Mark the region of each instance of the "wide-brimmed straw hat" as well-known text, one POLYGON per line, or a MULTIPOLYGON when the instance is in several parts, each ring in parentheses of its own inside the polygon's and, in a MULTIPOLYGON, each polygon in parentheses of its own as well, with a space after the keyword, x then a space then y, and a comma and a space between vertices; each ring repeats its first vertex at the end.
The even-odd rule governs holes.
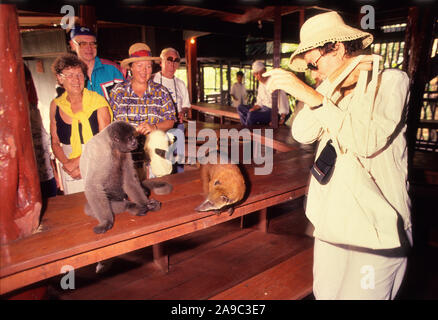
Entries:
POLYGON ((290 57, 289 66, 293 71, 304 72, 307 68, 307 64, 304 59, 302 54, 312 49, 322 46, 327 43, 332 42, 341 42, 354 40, 362 38, 362 49, 367 47, 373 42, 373 36, 369 33, 346 25, 341 16, 336 11, 332 11, 320 14, 319 14, 312 17, 305 21, 300 30, 300 43, 298 47, 290 57))
POLYGON ((132 45, 131 45, 129 49, 129 58, 123 60, 121 63, 122 68, 126 68, 129 64, 133 62, 144 61, 148 61, 152 60, 154 61, 158 61, 161 59, 158 57, 153 57, 150 49, 149 46, 144 43, 136 43, 132 45))

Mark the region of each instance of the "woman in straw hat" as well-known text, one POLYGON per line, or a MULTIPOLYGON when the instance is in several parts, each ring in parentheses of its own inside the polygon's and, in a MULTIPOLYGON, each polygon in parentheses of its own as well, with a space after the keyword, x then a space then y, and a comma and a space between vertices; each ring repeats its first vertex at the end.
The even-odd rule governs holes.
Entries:
POLYGON ((308 19, 300 29, 300 44, 290 59, 290 69, 301 72, 310 69, 316 71, 323 80, 316 91, 299 80, 293 73, 278 69, 271 70, 268 85, 269 90, 282 89, 306 104, 298 112, 292 124, 292 135, 298 142, 307 143, 319 142, 316 158, 326 157, 336 161, 331 175, 327 173, 328 181, 324 179, 321 162, 316 162, 311 176, 306 207, 306 215, 315 227, 314 266, 314 294, 317 299, 393 299, 398 291, 406 270, 406 250, 412 245, 410 211, 410 202, 407 190, 407 150, 404 134, 406 130, 405 117, 409 91, 409 79, 405 73, 397 69, 378 70, 379 56, 361 54, 372 42, 373 36, 366 32, 347 26, 337 12, 327 12, 308 19), (330 150, 335 150, 337 157, 333 156, 330 150))
POLYGON ((160 57, 153 57, 150 49, 145 43, 135 43, 129 49, 129 57, 121 62, 122 68, 128 69, 131 75, 126 81, 115 86, 111 91, 109 102, 114 114, 115 120, 122 120, 130 123, 136 127, 138 132, 145 135, 157 129, 165 131, 173 127, 176 120, 175 107, 171 97, 165 87, 152 81, 151 77, 152 73, 153 61, 159 61, 160 57))
POLYGON ((145 140, 145 136, 153 131, 158 130, 166 131, 173 128, 176 118, 176 110, 171 96, 166 88, 160 84, 156 83, 152 80, 153 61, 159 61, 160 57, 153 57, 150 49, 145 43, 135 43, 129 49, 129 57, 121 62, 122 68, 127 69, 130 75, 125 82, 117 84, 110 92, 109 103, 113 111, 115 120, 120 120, 125 121, 135 126, 140 134, 138 137, 139 147, 132 154, 140 179, 146 179, 144 146, 145 140))

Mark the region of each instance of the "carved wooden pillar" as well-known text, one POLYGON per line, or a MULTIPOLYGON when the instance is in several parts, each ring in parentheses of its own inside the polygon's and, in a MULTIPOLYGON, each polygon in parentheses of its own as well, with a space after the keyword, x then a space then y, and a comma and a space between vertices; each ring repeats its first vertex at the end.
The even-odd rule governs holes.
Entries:
MULTIPOLYGON (((27 96, 25 84, 23 62, 21 54, 20 37, 18 25, 18 19, 15 5, 0 4, 0 63, 2 67, 0 71, 0 185, 1 192, 0 211, 0 240, 1 244, 32 234, 38 228, 41 206, 41 194, 31 135, 27 96)), ((5 255, 2 247, 2 259, 8 259, 5 255)))
POLYGON ((197 57, 196 42, 195 38, 190 38, 186 40, 185 47, 186 66, 187 70, 188 88, 191 103, 197 103, 197 69, 198 71, 197 64, 197 57))

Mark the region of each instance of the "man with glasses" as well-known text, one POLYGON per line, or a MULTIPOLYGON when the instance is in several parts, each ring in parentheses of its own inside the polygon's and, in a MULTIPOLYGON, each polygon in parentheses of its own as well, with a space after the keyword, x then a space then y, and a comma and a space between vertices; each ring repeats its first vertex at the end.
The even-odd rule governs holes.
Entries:
MULTIPOLYGON (((184 128, 183 119, 186 118, 191 107, 188 90, 184 82, 175 76, 175 73, 179 66, 181 59, 178 51, 173 48, 166 48, 161 51, 160 58, 161 71, 156 73, 153 78, 153 81, 162 85, 165 86, 171 95, 176 108, 178 120, 174 126, 184 132, 184 128)), ((177 163, 176 168, 176 172, 183 172, 183 165, 177 163)))
POLYGON ((97 47, 96 36, 89 28, 81 26, 77 26, 70 31, 70 42, 71 50, 76 53, 80 60, 82 60, 88 67, 88 78, 86 84, 87 89, 98 93, 105 97, 108 101, 109 93, 116 83, 122 82, 124 81, 124 77, 120 67, 115 63, 111 61, 97 57, 97 47))

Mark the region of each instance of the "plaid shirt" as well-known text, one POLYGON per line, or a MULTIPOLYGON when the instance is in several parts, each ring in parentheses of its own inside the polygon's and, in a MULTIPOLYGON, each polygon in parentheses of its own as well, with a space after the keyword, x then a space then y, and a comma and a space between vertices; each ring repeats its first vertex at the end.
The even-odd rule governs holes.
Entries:
POLYGON ((165 87, 150 80, 147 89, 141 98, 137 95, 132 88, 130 79, 125 81, 125 82, 117 84, 111 91, 109 97, 109 103, 112 109, 114 116, 114 120, 122 120, 136 126, 144 122, 151 124, 156 124, 166 120, 172 120, 176 121, 175 108, 174 104, 170 95, 165 87))

